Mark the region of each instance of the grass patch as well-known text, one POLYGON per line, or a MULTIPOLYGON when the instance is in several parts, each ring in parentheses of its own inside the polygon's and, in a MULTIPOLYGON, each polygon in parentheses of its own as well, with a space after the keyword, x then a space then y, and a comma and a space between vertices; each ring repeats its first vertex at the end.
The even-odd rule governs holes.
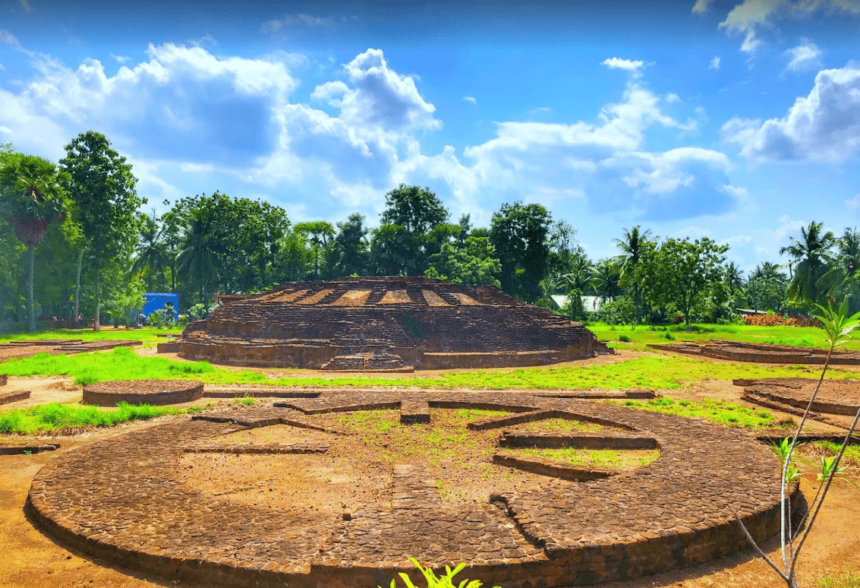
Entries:
POLYGON ((240 398, 234 399, 234 404, 239 404, 247 406, 252 406, 257 404, 257 400, 252 397, 244 397, 240 398))
POLYGON ((578 467, 593 469, 624 470, 647 466, 655 460, 660 457, 660 450, 654 450, 616 451, 607 449, 596 450, 569 448, 528 448, 519 450, 521 454, 548 460, 560 462, 578 467))
POLYGON ((24 340, 67 339, 79 339, 85 342, 107 340, 122 340, 126 339, 137 340, 147 343, 163 342, 166 338, 156 336, 168 334, 180 336, 183 329, 179 327, 159 329, 151 327, 146 327, 139 329, 115 329, 111 327, 104 327, 98 332, 89 329, 60 329, 44 331, 34 333, 0 334, 0 343, 24 340))
POLYGON ((848 571, 836 576, 831 576, 819 578, 817 584, 818 588, 860 588, 860 572, 848 571))
POLYGON ((658 398, 653 400, 643 401, 630 400, 622 401, 607 401, 613 404, 664 414, 707 420, 716 424, 724 426, 751 429, 767 429, 776 427, 789 429, 793 429, 797 424, 792 421, 777 421, 771 413, 766 410, 749 408, 720 400, 706 399, 700 402, 684 400, 678 401, 666 398, 658 398))
MULTIPOLYGON (((592 323, 587 326, 600 340, 629 342, 634 343, 633 349, 645 350, 647 344, 664 344, 675 340, 695 342, 713 340, 724 340, 794 346, 825 348, 827 344, 823 329, 812 327, 797 327, 783 326, 765 327, 740 324, 722 325, 691 325, 691 331, 687 331, 685 325, 655 326, 638 326, 608 325, 601 323, 592 323)), ((854 333, 845 348, 851 350, 860 350, 860 334, 854 333)), ((630 349, 631 345, 625 345, 623 349, 630 349)))
MULTIPOLYGON (((820 373, 816 368, 807 366, 773 366, 748 363, 712 363, 672 354, 652 355, 610 364, 549 368, 525 368, 487 371, 483 370, 443 373, 434 376, 382 377, 374 375, 360 375, 345 377, 304 377, 268 378, 265 373, 248 370, 230 370, 203 362, 182 362, 159 357, 140 357, 128 348, 118 348, 111 351, 80 354, 71 356, 42 354, 0 363, 0 373, 7 373, 11 376, 72 376, 79 385, 121 379, 191 379, 213 384, 265 384, 296 388, 304 387, 403 386, 450 388, 496 389, 530 388, 535 389, 579 389, 600 388, 621 390, 635 388, 679 389, 689 382, 712 379, 796 377, 815 378, 820 373)), ((860 379, 860 373, 831 367, 827 375, 834 379, 860 379)))
POLYGON ((194 413, 204 410, 209 406, 194 407, 190 409, 178 409, 167 407, 155 407, 147 404, 131 405, 121 401, 115 409, 100 409, 94 406, 65 405, 57 403, 52 403, 21 409, 15 409, 0 413, 0 433, 34 435, 34 434, 76 430, 94 427, 110 427, 126 422, 138 420, 147 420, 166 415, 194 413))
MULTIPOLYGON (((856 445, 849 445, 846 450, 840 463, 840 468, 843 464, 846 465, 860 466, 860 446, 856 445)), ((814 443, 814 446, 824 451, 833 456, 837 455, 841 448, 842 444, 834 441, 820 441, 814 443)))

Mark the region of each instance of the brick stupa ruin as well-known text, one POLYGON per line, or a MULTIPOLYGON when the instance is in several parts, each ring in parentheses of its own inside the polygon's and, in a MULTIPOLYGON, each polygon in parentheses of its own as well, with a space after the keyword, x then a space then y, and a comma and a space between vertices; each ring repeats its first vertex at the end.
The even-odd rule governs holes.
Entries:
POLYGON ((179 356, 190 359, 249 366, 291 367, 348 371, 404 371, 442 369, 535 366, 588 358, 611 351, 583 326, 543 308, 521 302, 493 287, 474 287, 415 277, 369 277, 310 282, 290 282, 269 292, 233 299, 216 309, 207 319, 193 322, 184 331, 179 356))

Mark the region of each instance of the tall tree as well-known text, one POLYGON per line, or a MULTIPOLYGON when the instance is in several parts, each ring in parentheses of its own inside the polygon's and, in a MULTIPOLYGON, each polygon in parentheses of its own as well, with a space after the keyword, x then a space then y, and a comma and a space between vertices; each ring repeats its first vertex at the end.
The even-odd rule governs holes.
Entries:
POLYGON ((129 272, 143 279, 145 272, 147 280, 143 280, 147 287, 156 289, 160 286, 165 270, 170 266, 169 254, 163 236, 163 227, 154 209, 151 215, 141 215, 139 230, 139 240, 136 249, 136 256, 129 272))
POLYGON ((827 292, 826 288, 818 283, 820 278, 827 272, 828 265, 831 259, 831 249, 835 243, 835 238, 832 232, 823 230, 823 224, 812 221, 809 226, 801 228, 801 239, 790 238, 790 245, 780 248, 780 255, 788 254, 792 259, 794 265, 793 274, 788 286, 787 295, 807 306, 819 302, 827 292))
POLYGON ((624 229, 622 239, 613 239, 621 253, 618 258, 620 269, 620 285, 624 287, 632 287, 634 304, 637 324, 639 322, 642 303, 641 289, 636 277, 636 269, 642 257, 646 244, 652 241, 652 232, 648 229, 642 230, 639 224, 630 229, 624 229))
POLYGON ((636 278, 642 285, 647 296, 656 303, 673 307, 684 315, 685 322, 689 327, 694 309, 703 302, 716 285, 720 285, 724 270, 722 265, 725 260, 724 255, 728 250, 728 246, 719 244, 708 238, 691 241, 687 239, 667 239, 657 248, 649 248, 638 265, 636 278))
POLYGON ((763 262, 752 271, 746 283, 745 295, 748 303, 753 310, 780 310, 784 302, 787 282, 787 276, 778 270, 780 266, 771 262, 763 262))
MULTIPOLYGON (((78 135, 65 147, 66 157, 60 160, 60 168, 69 175, 64 185, 74 204, 73 215, 81 226, 85 242, 82 246, 90 249, 92 253, 90 265, 95 277, 95 330, 100 328, 102 277, 104 268, 115 263, 133 247, 135 242, 138 209, 147 200, 138 196, 136 190, 137 181, 132 172, 132 166, 110 146, 109 139, 93 130, 78 135)), ((83 248, 79 254, 79 271, 83 258, 83 248)))
POLYGON ((374 233, 376 243, 377 259, 384 259, 382 266, 376 271, 392 272, 396 275, 422 275, 429 266, 429 257, 440 250, 441 244, 462 230, 461 226, 446 225, 449 213, 438 196, 427 188, 402 184, 386 194, 386 207, 381 216, 381 227, 390 227, 374 233), (396 236, 398 252, 393 255, 391 238, 396 236), (437 228, 445 224, 445 229, 440 233, 437 228))
POLYGON ((612 299, 620 295, 622 291, 620 284, 620 270, 616 263, 611 259, 605 259, 596 264, 592 269, 591 274, 591 281, 598 295, 602 300, 612 299))
POLYGON ((320 280, 320 255, 327 257, 334 240, 335 234, 335 229, 333 224, 323 221, 299 223, 295 225, 295 230, 305 235, 313 251, 314 259, 314 279, 320 280))
POLYGON ((196 281, 199 285, 200 302, 208 307, 207 283, 217 280, 220 263, 215 247, 211 219, 203 209, 192 209, 184 237, 183 249, 177 255, 177 269, 180 274, 185 276, 192 281, 196 281))
POLYGON ((362 275, 367 275, 369 262, 369 244, 367 238, 368 230, 364 225, 364 217, 359 213, 352 213, 346 221, 337 223, 338 233, 335 239, 336 261, 336 271, 339 276, 343 277, 355 274, 362 275))
POLYGON ((552 220, 549 212, 540 204, 524 204, 517 202, 512 205, 505 202, 491 218, 490 240, 501 263, 500 283, 503 291, 532 303, 540 296, 541 290, 540 283, 547 274, 549 251, 548 236, 552 220))
POLYGON ((49 223, 54 219, 64 218, 65 194, 62 184, 69 179, 67 174, 58 171, 56 166, 43 158, 17 153, 4 153, 0 159, 0 212, 12 225, 19 240, 28 247, 27 309, 28 330, 33 333, 36 329, 34 291, 35 248, 41 243, 47 232, 49 223))

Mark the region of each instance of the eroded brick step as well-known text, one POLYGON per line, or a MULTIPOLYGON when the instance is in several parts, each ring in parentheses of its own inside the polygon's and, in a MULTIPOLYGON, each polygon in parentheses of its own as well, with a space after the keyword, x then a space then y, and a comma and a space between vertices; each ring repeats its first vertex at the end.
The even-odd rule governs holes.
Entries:
POLYGON ((617 472, 572 467, 534 457, 519 456, 503 453, 496 453, 493 457, 494 464, 517 469, 531 473, 562 479, 582 482, 586 481, 604 479, 613 475, 617 472))
POLYGON ((318 398, 321 392, 313 392, 269 388, 265 389, 210 389, 206 388, 204 392, 204 397, 211 398, 239 398, 243 397, 264 398, 318 398))
POLYGON ((409 399, 401 402, 400 411, 400 422, 403 424, 429 423, 431 419, 430 416, 430 408, 429 403, 425 400, 419 400, 409 399))
POLYGON ((468 424, 467 427, 473 430, 486 430, 530 422, 554 418, 559 418, 567 420, 572 420, 631 430, 635 430, 633 428, 616 422, 591 416, 569 412, 556 410, 537 410, 534 411, 476 421, 468 424))
POLYGON ((10 455, 33 454, 49 451, 54 451, 60 447, 60 443, 49 443, 51 444, 35 445, 0 445, 0 455, 10 455))
POLYGON ((656 439, 652 438, 619 434, 615 435, 578 433, 537 433, 517 431, 504 431, 499 441, 499 446, 509 448, 533 447, 540 448, 607 449, 640 450, 658 449, 659 445, 656 439))
POLYGON ((0 405, 7 404, 23 400, 29 399, 31 395, 31 391, 16 391, 10 392, 0 393, 0 405))
POLYGON ((424 466, 410 464, 395 464, 393 470, 393 485, 392 510, 423 510, 438 507, 441 501, 440 494, 435 481, 424 466))
POLYGON ((299 443, 297 444, 270 444, 258 445, 254 444, 228 445, 203 444, 184 448, 184 453, 214 453, 237 454, 318 454, 327 453, 329 445, 310 443, 299 443))

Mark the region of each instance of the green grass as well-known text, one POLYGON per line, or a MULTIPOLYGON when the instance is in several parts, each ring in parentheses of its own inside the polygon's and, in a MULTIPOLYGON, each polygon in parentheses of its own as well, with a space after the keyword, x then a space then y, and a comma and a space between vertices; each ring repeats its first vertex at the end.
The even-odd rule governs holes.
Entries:
MULTIPOLYGON (((739 324, 723 325, 692 325, 693 330, 689 333, 684 325, 677 325, 658 327, 644 326, 612 326, 601 323, 588 324, 589 329, 596 335, 599 340, 610 341, 610 346, 625 349, 645 350, 647 344, 663 344, 673 341, 692 341, 725 340, 784 345, 822 348, 826 346, 826 335, 822 329, 811 327, 794 327, 786 326, 764 327, 739 324), (628 344, 621 344, 627 340, 628 344)), ((845 348, 851 350, 860 350, 860 334, 854 333, 845 348)))
POLYGON ((102 409, 92 406, 63 405, 56 402, 22 409, 14 409, 0 413, 0 433, 11 434, 25 434, 29 435, 95 427, 109 427, 135 420, 146 420, 166 415, 181 414, 199 412, 207 407, 194 407, 190 409, 178 409, 166 407, 154 407, 146 404, 138 405, 130 405, 126 403, 119 403, 116 409, 102 409))
MULTIPOLYGON (((672 354, 647 356, 611 364, 550 368, 526 368, 488 371, 482 370, 440 374, 435 376, 397 377, 362 376, 336 377, 304 377, 268 378, 265 373, 248 370, 230 370, 203 362, 179 362, 160 357, 140 357, 128 348, 118 348, 108 352, 85 353, 71 356, 40 354, 27 358, 9 360, 0 364, 0 372, 15 376, 72 376, 76 383, 84 384, 121 379, 192 379, 212 384, 265 384, 288 387, 410 386, 422 387, 496 389, 529 388, 541 389, 582 388, 630 389, 635 388, 676 389, 688 382, 710 379, 789 377, 815 378, 819 373, 818 369, 805 366, 774 366, 746 363, 712 363, 672 354)), ((836 379, 860 379, 860 373, 831 367, 827 376, 836 379)))
POLYGON ((158 334, 169 334, 178 335, 182 333, 182 328, 178 327, 167 329, 159 329, 148 327, 136 330, 116 329, 112 327, 103 327, 98 333, 90 329, 62 329, 43 331, 32 333, 0 334, 0 343, 23 340, 68 339, 79 339, 84 341, 115 340, 126 339, 139 340, 145 343, 153 343, 166 340, 162 337, 157 337, 158 334))
POLYGON ((819 578, 817 584, 819 588, 860 588, 860 572, 847 571, 837 576, 831 576, 819 578))
MULTIPOLYGON (((860 446, 856 445, 849 445, 846 449, 843 459, 843 461, 839 464, 860 466, 860 446)), ((822 441, 814 443, 814 445, 826 451, 833 456, 837 455, 841 448, 841 444, 833 441, 822 441)))
POLYGON ((659 450, 627 451, 617 451, 606 449, 597 450, 569 448, 546 449, 538 448, 529 448, 521 449, 520 453, 547 460, 561 462, 574 466, 592 469, 623 470, 647 466, 661 456, 659 450))
POLYGON ((648 411, 691 418, 703 419, 724 426, 752 429, 764 429, 776 427, 789 429, 794 427, 797 423, 777 422, 770 412, 760 409, 753 409, 720 400, 706 399, 700 402, 684 400, 678 401, 666 398, 659 398, 647 401, 638 401, 634 400, 620 401, 609 401, 611 403, 648 411))

